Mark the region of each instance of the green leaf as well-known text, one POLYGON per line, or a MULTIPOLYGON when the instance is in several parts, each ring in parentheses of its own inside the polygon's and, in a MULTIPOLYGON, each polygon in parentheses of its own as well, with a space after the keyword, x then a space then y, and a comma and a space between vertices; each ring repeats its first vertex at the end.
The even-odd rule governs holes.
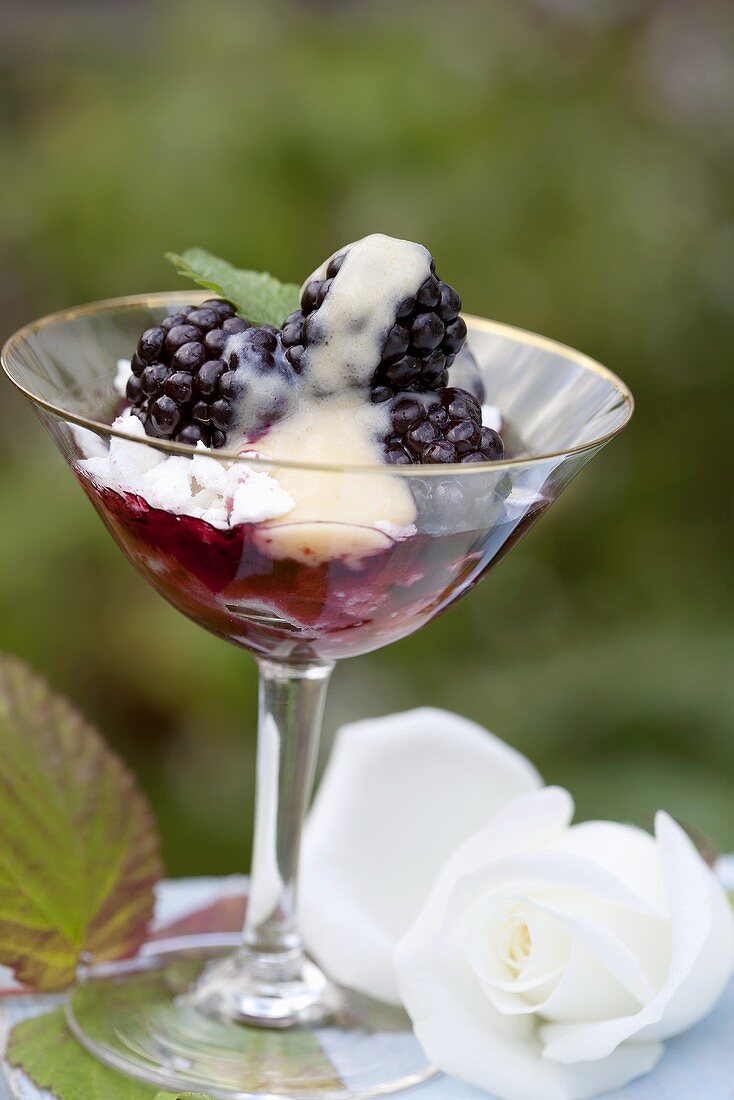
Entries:
POLYGON ((270 274, 238 268, 201 248, 189 248, 182 254, 167 252, 165 257, 173 264, 180 275, 213 292, 232 303, 238 312, 256 324, 269 324, 280 326, 287 315, 299 308, 299 289, 295 284, 283 283, 270 274))
MULTIPOLYGON (((18 1023, 10 1033, 5 1057, 10 1065, 23 1071, 41 1088, 48 1089, 60 1100, 211 1100, 207 1094, 183 1092, 168 1093, 139 1082, 106 1067, 82 1048, 69 1030, 62 1009, 18 1023)), ((301 1079, 303 1094, 313 1091, 319 1095, 343 1089, 343 1085, 314 1035, 308 1031, 283 1031, 222 1025, 222 1032, 215 1035, 217 1048, 227 1052, 229 1059, 242 1060, 243 1076, 239 1083, 245 1092, 271 1092, 274 1078, 279 1072, 286 1079, 301 1079)), ((148 990, 144 985, 131 990, 132 1003, 140 1002, 140 1020, 144 1021, 148 990)), ((97 1023, 114 1033, 114 1019, 107 1019, 107 1003, 103 1000, 95 1009, 97 1023)), ((163 986, 160 977, 152 974, 151 983, 159 995, 163 986)), ((206 1026, 209 1036, 217 1025, 209 1019, 206 1026)))
MULTIPOLYGON (((119 1048, 121 1040, 133 1049, 140 1046, 147 1057, 154 1057, 160 1048, 159 1035, 167 1056, 168 1040, 164 1036, 204 1035, 209 1050, 215 1051, 227 1067, 228 1082, 248 1094, 274 1093, 273 1081, 299 1082, 299 1094, 315 1093, 319 1095, 338 1091, 343 1088, 335 1069, 313 1031, 299 1028, 282 1030, 247 1026, 203 1015, 178 994, 191 987, 201 975, 206 961, 193 955, 188 957, 173 957, 167 965, 139 972, 134 978, 111 989, 106 982, 87 982, 74 991, 74 1013, 80 1027, 103 1047, 119 1048)), ((208 1080, 193 1078, 191 1083, 206 1085, 208 1080)), ((183 1057, 185 1049, 176 1047, 183 1057)))
POLYGON ((169 1100, 170 1094, 160 1093, 151 1086, 122 1075, 104 1065, 84 1050, 68 1029, 63 1011, 59 1010, 18 1023, 11 1032, 5 1057, 9 1064, 24 1071, 39 1088, 48 1089, 60 1100, 157 1100, 169 1100))
POLYGON ((19 661, 0 654, 0 932, 0 962, 13 968, 18 979, 38 991, 61 990, 70 984, 82 955, 100 961, 132 955, 143 941, 154 908, 153 888, 162 873, 156 828, 147 802, 131 774, 75 709, 19 661))

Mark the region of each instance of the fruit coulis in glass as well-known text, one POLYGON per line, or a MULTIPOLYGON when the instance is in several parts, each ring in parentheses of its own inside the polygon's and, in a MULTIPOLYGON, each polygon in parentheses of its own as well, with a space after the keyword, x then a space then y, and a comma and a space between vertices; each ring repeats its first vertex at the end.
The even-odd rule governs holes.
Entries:
POLYGON ((333 659, 364 654, 408 635, 429 621, 470 588, 502 558, 543 512, 549 501, 543 500, 513 517, 500 509, 489 529, 409 536, 355 563, 336 558, 314 565, 267 556, 258 545, 258 525, 240 525, 223 531, 202 520, 153 508, 142 498, 100 487, 80 474, 80 482, 115 538, 148 581, 174 606, 211 632, 261 655, 293 660, 333 659))

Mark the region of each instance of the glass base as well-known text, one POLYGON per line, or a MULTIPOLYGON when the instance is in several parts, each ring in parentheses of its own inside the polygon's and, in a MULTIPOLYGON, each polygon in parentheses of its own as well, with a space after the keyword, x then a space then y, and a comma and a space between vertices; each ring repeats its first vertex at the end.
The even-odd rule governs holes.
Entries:
MULTIPOLYGON (((313 1022, 284 1027, 283 1020, 267 1027, 250 1025, 230 1013, 227 999, 201 994, 225 973, 241 941, 237 938, 209 935, 164 942, 131 961, 91 968, 70 995, 67 1005, 68 1024, 82 1045, 101 1061, 122 1072, 163 1089, 201 1091, 216 1099, 280 1097, 334 1100, 385 1095, 423 1082, 434 1075, 414 1037, 406 1014, 398 1009, 325 983, 324 1012, 313 1022)), ((320 973, 313 967, 311 978, 320 973)))

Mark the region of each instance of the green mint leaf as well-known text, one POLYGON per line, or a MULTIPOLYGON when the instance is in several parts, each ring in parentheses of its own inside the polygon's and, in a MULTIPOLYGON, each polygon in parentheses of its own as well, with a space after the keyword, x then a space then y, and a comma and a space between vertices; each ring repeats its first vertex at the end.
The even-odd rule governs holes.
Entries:
POLYGON ((295 284, 283 283, 270 274, 237 268, 202 248, 189 248, 182 254, 167 252, 166 257, 174 266, 179 274, 194 281, 198 285, 231 302, 239 313, 257 325, 266 324, 280 326, 287 315, 299 308, 299 289, 295 284))
POLYGON ((24 1021, 15 1026, 10 1035, 5 1057, 9 1064, 21 1070, 40 1088, 49 1090, 59 1100, 155 1100, 170 1100, 172 1094, 158 1093, 154 1087, 124 1076, 105 1066, 84 1050, 68 1029, 63 1011, 59 1010, 24 1021))
POLYGON ((144 940, 154 905, 153 887, 162 875, 156 828, 148 805, 130 772, 75 709, 19 661, 0 654, 0 962, 14 969, 17 979, 39 991, 63 990, 71 983, 82 954, 101 961, 132 955, 144 940))

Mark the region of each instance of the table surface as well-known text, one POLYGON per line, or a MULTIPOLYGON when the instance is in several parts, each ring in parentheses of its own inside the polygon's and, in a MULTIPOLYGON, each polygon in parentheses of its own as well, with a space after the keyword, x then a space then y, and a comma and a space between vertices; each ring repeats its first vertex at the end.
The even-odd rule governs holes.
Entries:
MULTIPOLYGON (((654 1072, 621 1090, 606 1094, 606 1100, 734 1100, 734 982, 712 1015, 691 1031, 669 1042, 664 1057, 654 1072)), ((161 884, 158 895, 157 924, 164 925, 206 905, 224 893, 241 892, 243 884, 241 877, 227 879, 176 880, 161 884)), ((488 1094, 442 1075, 427 1083, 400 1095, 407 1100, 488 1100, 488 1094)), ((4 1049, 8 1033, 17 1022, 47 1009, 52 1002, 49 998, 14 996, 0 999, 0 1052, 4 1049)), ((4 1064, 0 1065, 0 1100, 53 1100, 52 1095, 34 1087, 23 1073, 4 1064)), ((720 866, 722 878, 730 888, 734 888, 734 857, 725 857, 720 866)))

